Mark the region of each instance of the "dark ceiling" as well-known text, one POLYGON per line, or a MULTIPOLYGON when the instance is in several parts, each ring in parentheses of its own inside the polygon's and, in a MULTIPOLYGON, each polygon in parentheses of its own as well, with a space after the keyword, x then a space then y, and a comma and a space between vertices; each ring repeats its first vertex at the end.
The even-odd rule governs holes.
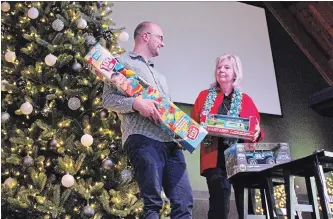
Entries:
POLYGON ((242 2, 244 3, 265 8, 266 10, 271 12, 291 37, 303 52, 309 60, 324 78, 330 86, 333 86, 333 2, 327 1, 322 1, 318 2, 314 1, 302 2, 290 1, 292 2, 242 2))

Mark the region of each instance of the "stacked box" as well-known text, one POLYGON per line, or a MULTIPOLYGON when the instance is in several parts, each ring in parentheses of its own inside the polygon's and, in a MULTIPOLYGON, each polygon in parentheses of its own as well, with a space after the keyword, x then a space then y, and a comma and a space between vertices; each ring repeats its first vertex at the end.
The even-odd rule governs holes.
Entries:
POLYGON ((236 138, 248 140, 252 140, 254 135, 254 131, 256 123, 257 122, 255 117, 246 118, 227 116, 228 115, 214 114, 210 114, 206 115, 202 115, 201 117, 201 121, 205 123, 206 123, 206 130, 208 131, 209 135, 221 137, 236 138))
POLYGON ((200 143, 204 139, 208 132, 180 109, 173 103, 166 98, 155 88, 151 86, 143 79, 130 69, 126 68, 112 56, 110 52, 99 44, 97 44, 88 53, 85 58, 88 63, 90 69, 96 76, 120 90, 125 95, 141 99, 151 99, 158 102, 158 106, 157 108, 162 120, 161 124, 161 128, 165 131, 172 137, 180 140, 174 140, 190 152, 192 153, 200 143))
POLYGON ((224 151, 226 166, 227 174, 228 178, 240 172, 247 172, 260 171, 271 167, 278 164, 289 162, 291 161, 290 149, 288 143, 238 143, 240 144, 235 144, 224 151))

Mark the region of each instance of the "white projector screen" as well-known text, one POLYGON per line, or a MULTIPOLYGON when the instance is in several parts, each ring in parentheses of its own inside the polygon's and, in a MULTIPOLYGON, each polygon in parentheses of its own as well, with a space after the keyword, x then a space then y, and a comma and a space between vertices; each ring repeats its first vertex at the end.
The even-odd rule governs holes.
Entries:
POLYGON ((243 67, 243 78, 240 89, 252 97, 260 112, 275 115, 281 115, 281 110, 271 50, 265 14, 264 9, 237 2, 115 2, 113 9, 113 20, 117 27, 125 27, 130 36, 129 42, 120 42, 120 46, 128 51, 133 49, 133 33, 136 26, 143 21, 151 21, 156 23, 162 28, 164 35, 165 47, 161 49, 160 56, 153 60, 157 69, 166 76, 173 103, 194 104, 196 98, 200 91, 206 89, 215 81, 214 77, 215 61, 217 57, 225 53, 231 53, 240 57, 243 67))

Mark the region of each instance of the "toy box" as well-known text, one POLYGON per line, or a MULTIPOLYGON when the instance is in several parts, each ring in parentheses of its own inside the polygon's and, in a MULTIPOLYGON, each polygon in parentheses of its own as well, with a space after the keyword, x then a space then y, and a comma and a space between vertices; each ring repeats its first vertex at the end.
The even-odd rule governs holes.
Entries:
POLYGON ((209 133, 209 135, 221 137, 225 137, 238 138, 248 140, 252 140, 253 138, 255 126, 257 122, 255 117, 246 118, 227 116, 228 115, 214 114, 209 114, 203 118, 201 118, 201 121, 206 121, 207 127, 206 125, 206 129, 209 133))
POLYGON ((161 128, 165 131, 172 137, 179 140, 175 141, 190 152, 192 153, 195 149, 205 137, 208 132, 180 109, 176 105, 160 94, 158 90, 151 86, 143 79, 137 75, 130 69, 126 68, 112 56, 110 52, 99 44, 96 44, 89 52, 86 56, 85 59, 88 63, 90 69, 97 77, 118 88, 125 95, 141 99, 152 99, 158 101, 158 111, 162 119, 161 128))
POLYGON ((224 151, 226 166, 227 174, 228 178, 240 172, 245 172, 260 171, 268 168, 278 164, 289 162, 291 161, 290 149, 288 143, 238 143, 240 144, 235 144, 224 151))

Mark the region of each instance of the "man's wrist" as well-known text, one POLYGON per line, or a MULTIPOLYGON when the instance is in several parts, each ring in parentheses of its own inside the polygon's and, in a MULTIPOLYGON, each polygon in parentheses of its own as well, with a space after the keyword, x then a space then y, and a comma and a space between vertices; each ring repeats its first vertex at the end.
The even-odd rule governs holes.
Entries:
POLYGON ((134 112, 138 112, 137 107, 137 101, 136 97, 133 101, 132 106, 132 108, 134 112))

